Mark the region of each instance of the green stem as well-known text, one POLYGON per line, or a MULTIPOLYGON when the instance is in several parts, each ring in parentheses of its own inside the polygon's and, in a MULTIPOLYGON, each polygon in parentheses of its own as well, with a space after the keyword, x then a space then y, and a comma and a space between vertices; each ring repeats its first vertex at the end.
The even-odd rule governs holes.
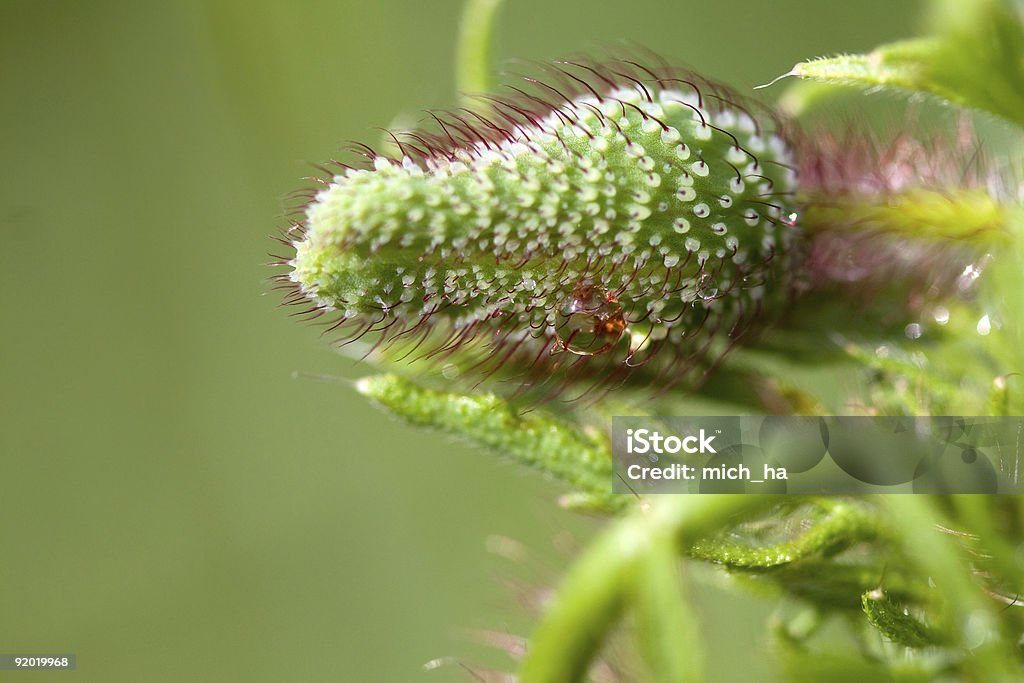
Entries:
POLYGON ((463 10, 457 44, 456 65, 456 84, 464 105, 476 108, 480 106, 479 102, 467 100, 467 94, 491 91, 492 41, 497 11, 504 0, 467 0, 463 10))
POLYGON ((639 564, 632 586, 637 628, 637 639, 640 650, 645 653, 653 680, 657 683, 697 683, 704 679, 701 641, 695 625, 700 622, 688 602, 681 587, 679 549, 671 538, 653 540, 650 550, 639 564))
MULTIPOLYGON (((662 549, 654 550, 655 545, 668 545, 676 553, 697 539, 732 522, 733 518, 768 504, 771 499, 750 495, 718 495, 714 496, 658 496, 648 509, 642 509, 615 524, 599 538, 569 572, 553 604, 536 629, 520 673, 520 683, 570 683, 583 680, 610 629, 621 614, 626 601, 626 594, 641 566, 653 554, 660 554, 662 549)), ((697 652, 689 652, 690 659, 696 659, 697 652)))

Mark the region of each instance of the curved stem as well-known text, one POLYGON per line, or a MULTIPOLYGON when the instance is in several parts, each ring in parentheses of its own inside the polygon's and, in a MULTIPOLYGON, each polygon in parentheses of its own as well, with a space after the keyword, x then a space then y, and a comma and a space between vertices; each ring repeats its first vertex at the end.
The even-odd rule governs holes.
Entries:
POLYGON ((652 678, 657 683, 698 683, 704 679, 702 647, 697 627, 698 620, 685 595, 681 584, 679 547, 670 539, 657 539, 637 568, 632 586, 636 620, 638 646, 646 657, 652 678))
POLYGON ((657 496, 648 509, 643 509, 617 522, 599 538, 569 572, 558 592, 553 604, 534 632, 526 658, 520 670, 520 682, 525 683, 569 683, 583 680, 610 629, 620 616, 626 602, 626 594, 642 562, 654 552, 654 544, 667 545, 675 554, 698 538, 728 524, 733 518, 769 504, 770 498, 751 495, 715 495, 711 496, 657 496))

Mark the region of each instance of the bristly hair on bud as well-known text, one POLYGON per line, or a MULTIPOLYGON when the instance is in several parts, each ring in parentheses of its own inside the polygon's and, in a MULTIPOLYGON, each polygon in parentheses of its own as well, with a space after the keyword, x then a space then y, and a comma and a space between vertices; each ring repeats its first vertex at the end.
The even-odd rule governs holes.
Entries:
POLYGON ((296 254, 279 262, 292 270, 278 278, 289 291, 286 301, 305 305, 302 315, 328 319, 327 330, 339 330, 345 343, 371 335, 375 355, 433 361, 449 379, 457 375, 479 381, 497 374, 517 390, 535 396, 567 398, 571 387, 610 388, 637 375, 663 389, 680 382, 693 386, 760 319, 779 310, 790 297, 797 235, 793 202, 795 175, 787 127, 774 112, 698 75, 665 64, 647 65, 627 59, 604 62, 570 60, 546 67, 546 80, 530 78, 504 95, 480 95, 483 107, 431 115, 435 130, 392 133, 396 154, 390 157, 361 144, 354 150, 366 159, 358 167, 336 162, 303 204, 301 216, 283 238, 296 254))
POLYGON ((812 130, 793 137, 799 180, 798 199, 803 246, 799 291, 840 298, 859 307, 875 306, 880 321, 893 321, 956 294, 971 295, 973 288, 962 278, 965 272, 978 273, 991 256, 984 252, 1009 237, 1007 208, 1019 201, 1020 188, 1010 182, 1014 174, 994 167, 980 146, 968 118, 962 117, 953 135, 941 130, 924 139, 900 130, 884 137, 867 131, 850 129, 840 135, 828 130, 812 130))

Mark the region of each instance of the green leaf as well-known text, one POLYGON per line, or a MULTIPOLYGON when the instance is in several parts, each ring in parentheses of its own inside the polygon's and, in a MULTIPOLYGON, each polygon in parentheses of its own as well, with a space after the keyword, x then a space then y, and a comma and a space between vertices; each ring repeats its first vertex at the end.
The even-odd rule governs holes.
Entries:
POLYGON ((880 47, 870 53, 862 55, 843 55, 798 63, 787 75, 824 82, 849 85, 861 85, 870 87, 889 86, 912 90, 928 90, 929 86, 924 75, 923 67, 938 51, 937 41, 930 39, 921 39, 895 43, 880 47))
POLYGON ((932 36, 888 44, 862 55, 844 55, 798 63, 787 75, 828 83, 874 87, 887 87, 935 96, 964 107, 981 109, 1024 127, 1024 25, 1021 20, 1021 4, 1014 0, 978 0, 971 2, 958 1, 937 3, 932 36))
POLYGON ((875 541, 886 535, 883 523, 871 507, 851 501, 821 499, 820 503, 824 514, 812 524, 808 518, 812 517, 805 509, 799 510, 805 517, 805 527, 796 537, 777 544, 761 545, 731 542, 726 538, 709 538, 695 544, 690 552, 693 557, 719 563, 732 568, 755 569, 768 569, 792 563, 813 556, 828 556, 859 542, 875 541))
POLYGON ((907 647, 918 648, 934 645, 943 640, 941 633, 934 630, 914 616, 907 607, 894 600, 880 588, 865 592, 862 596, 862 608, 870 623, 888 639, 907 647))
MULTIPOLYGON (((510 403, 492 394, 485 393, 466 395, 424 388, 409 380, 394 374, 382 374, 361 379, 356 384, 357 390, 394 414, 416 425, 432 427, 454 434, 553 476, 585 495, 586 507, 610 511, 622 509, 631 503, 631 497, 611 494, 612 469, 609 443, 604 435, 587 433, 569 422, 538 410, 520 415, 510 403)), ((583 503, 577 496, 575 503, 580 507, 583 503)))

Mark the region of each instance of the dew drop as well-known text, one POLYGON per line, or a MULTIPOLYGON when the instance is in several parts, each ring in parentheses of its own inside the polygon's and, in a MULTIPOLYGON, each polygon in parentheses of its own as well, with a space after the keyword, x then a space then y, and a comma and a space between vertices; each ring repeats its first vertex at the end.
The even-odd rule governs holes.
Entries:
POLYGON ((614 297, 602 287, 588 283, 582 283, 559 305, 556 315, 557 348, 582 356, 600 355, 609 352, 621 338, 626 326, 622 307, 614 297))
POLYGON ((716 283, 709 278, 702 277, 698 283, 696 291, 698 297, 705 301, 712 301, 720 297, 720 291, 716 283))

